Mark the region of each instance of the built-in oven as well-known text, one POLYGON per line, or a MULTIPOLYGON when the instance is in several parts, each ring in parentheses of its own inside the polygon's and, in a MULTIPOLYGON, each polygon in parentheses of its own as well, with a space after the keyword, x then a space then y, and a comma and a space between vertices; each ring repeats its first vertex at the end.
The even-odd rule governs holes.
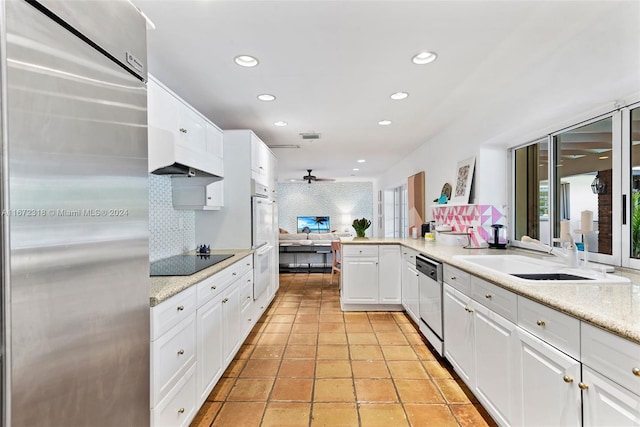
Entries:
POLYGON ((273 258, 275 254, 275 247, 270 244, 265 244, 254 251, 254 282, 253 297, 255 301, 269 288, 272 278, 272 268, 273 258))
POLYGON ((419 328, 421 333, 442 357, 444 350, 443 317, 442 307, 443 295, 443 272, 441 263, 432 259, 419 255, 416 258, 416 268, 419 273, 419 311, 420 323, 419 328))

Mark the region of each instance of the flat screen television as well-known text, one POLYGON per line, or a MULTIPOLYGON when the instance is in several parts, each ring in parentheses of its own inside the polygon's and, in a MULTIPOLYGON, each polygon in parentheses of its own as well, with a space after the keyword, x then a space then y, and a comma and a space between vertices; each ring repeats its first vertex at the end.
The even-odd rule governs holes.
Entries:
POLYGON ((330 216, 297 216, 297 232, 300 233, 305 232, 309 232, 328 233, 330 230, 330 216))

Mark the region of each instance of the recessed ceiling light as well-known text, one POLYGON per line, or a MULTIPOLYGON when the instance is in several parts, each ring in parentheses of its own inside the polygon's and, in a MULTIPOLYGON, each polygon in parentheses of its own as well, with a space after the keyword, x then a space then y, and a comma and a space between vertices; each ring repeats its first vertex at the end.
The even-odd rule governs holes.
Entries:
POLYGON ((284 126, 287 126, 288 123, 284 121, 277 121, 273 123, 275 124, 273 125, 282 127, 284 126))
POLYGON ((356 161, 359 163, 363 163, 367 161, 364 159, 360 159, 356 161))
POLYGON ((273 95, 269 94, 261 94, 257 96, 258 99, 262 101, 273 101, 277 98, 273 95))
POLYGON ((413 64, 422 65, 427 64, 433 62, 437 58, 437 54, 433 52, 425 51, 424 51, 415 55, 412 59, 413 64))
POLYGON ((392 122, 389 120, 382 120, 378 122, 379 125, 384 126, 390 125, 392 122))
POLYGON ((359 168, 353 168, 353 171, 359 171, 359 168))
POLYGON ((249 55, 239 55, 234 58, 235 63, 240 66, 247 67, 253 67, 257 66, 259 62, 256 58, 249 55))
POLYGON ((401 100, 406 99, 409 95, 408 93, 404 92, 397 92, 390 95, 390 98, 394 100, 401 100))

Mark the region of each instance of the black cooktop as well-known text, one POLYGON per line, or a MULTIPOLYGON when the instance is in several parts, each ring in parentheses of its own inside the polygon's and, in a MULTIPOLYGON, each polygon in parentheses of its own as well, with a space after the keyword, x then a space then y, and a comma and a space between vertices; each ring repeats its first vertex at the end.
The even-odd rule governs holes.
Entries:
POLYGON ((193 274, 199 271, 216 264, 233 256, 233 254, 213 254, 209 255, 199 254, 194 255, 180 255, 174 256, 154 262, 150 263, 150 276, 185 276, 193 274))

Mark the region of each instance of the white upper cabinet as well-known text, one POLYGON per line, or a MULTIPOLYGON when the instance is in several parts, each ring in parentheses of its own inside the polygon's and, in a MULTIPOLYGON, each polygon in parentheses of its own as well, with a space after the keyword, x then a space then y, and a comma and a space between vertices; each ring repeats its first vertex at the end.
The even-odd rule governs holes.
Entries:
POLYGON ((214 124, 174 93, 151 76, 148 82, 148 128, 149 150, 149 171, 153 172, 177 164, 192 168, 214 177, 211 181, 217 180, 224 176, 222 144, 222 131, 214 124))

